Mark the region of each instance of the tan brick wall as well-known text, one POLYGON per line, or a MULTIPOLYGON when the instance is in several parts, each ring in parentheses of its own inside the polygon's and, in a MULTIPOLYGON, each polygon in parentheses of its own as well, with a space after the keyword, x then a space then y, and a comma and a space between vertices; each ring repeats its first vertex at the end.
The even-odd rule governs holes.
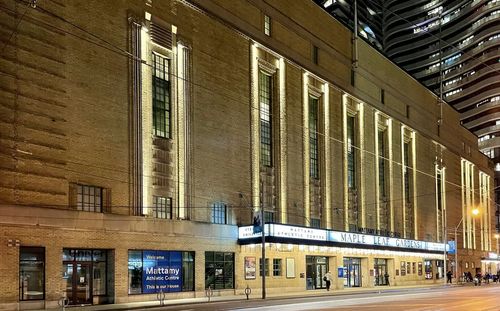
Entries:
MULTIPOLYGON (((392 199, 396 231, 402 233, 401 125, 405 124, 416 131, 418 216, 418 239, 435 240, 435 183, 434 178, 435 142, 444 145, 443 162, 447 169, 447 192, 448 224, 451 228, 460 221, 460 157, 474 162, 479 170, 492 173, 487 160, 477 149, 476 137, 460 126, 458 113, 447 105, 443 105, 443 121, 439 137, 436 124, 440 112, 435 96, 363 42, 358 43, 360 60, 354 87, 350 85, 351 53, 351 33, 309 1, 274 1, 273 5, 243 1, 191 1, 206 11, 202 13, 179 1, 155 1, 151 7, 130 2, 105 2, 93 0, 61 5, 57 1, 38 4, 86 29, 88 33, 80 31, 59 19, 30 10, 0 58, 0 115, 0 194, 1 244, 0 278, 9 281, 0 283, 0 301, 10 303, 18 302, 18 248, 7 246, 6 239, 19 239, 22 245, 46 246, 46 299, 53 304, 63 290, 61 252, 65 246, 114 249, 114 278, 116 302, 155 298, 127 295, 127 249, 196 250, 196 296, 204 289, 204 250, 236 252, 237 291, 248 283, 241 278, 244 255, 258 252, 241 251, 235 240, 235 227, 206 225, 211 216, 210 204, 216 201, 226 202, 230 209, 229 224, 248 224, 250 220, 251 191, 250 44, 253 39, 285 58, 285 69, 287 140, 287 195, 288 223, 304 225, 304 163, 309 160, 303 153, 303 71, 307 71, 330 84, 330 132, 326 133, 331 152, 331 189, 325 189, 331 196, 332 223, 335 230, 343 230, 343 172, 342 94, 347 93, 364 103, 365 155, 363 183, 365 208, 372 214, 375 201, 374 114, 376 109, 391 117, 393 125, 392 145, 393 149, 392 199), (177 35, 190 42, 192 50, 192 103, 191 152, 192 222, 156 220, 118 215, 130 215, 130 103, 127 50, 128 46, 127 13, 143 18, 145 10, 177 27, 177 35), (112 188, 112 215, 106 215, 67 211, 69 183, 74 182, 112 188), (263 12, 272 17, 272 37, 265 36, 262 31, 263 12), (319 47, 319 65, 311 62, 312 45, 319 47), (385 105, 380 102, 380 90, 385 90, 385 105), (92 33, 109 42, 94 38, 92 33), (406 116, 407 104, 411 115, 406 116)), ((0 11, 0 33, 5 36, 13 30, 25 8, 8 0, 0 0, 10 11, 0 11)), ((287 288, 304 289, 304 279, 287 280, 287 288)), ((293 254, 297 269, 305 267, 305 253, 293 254)), ((409 277, 395 282, 399 284, 411 284, 421 279, 409 277)), ((342 254, 333 252, 330 256, 340 265, 342 254)), ((370 267, 373 257, 366 255, 364 267, 370 267)), ((278 286, 282 280, 270 278, 270 286, 278 286)), ((149 98, 151 90, 144 84, 144 96, 149 98)), ((373 218, 367 217, 367 227, 374 227, 373 218)), ((271 257, 283 255, 271 252, 271 257)))

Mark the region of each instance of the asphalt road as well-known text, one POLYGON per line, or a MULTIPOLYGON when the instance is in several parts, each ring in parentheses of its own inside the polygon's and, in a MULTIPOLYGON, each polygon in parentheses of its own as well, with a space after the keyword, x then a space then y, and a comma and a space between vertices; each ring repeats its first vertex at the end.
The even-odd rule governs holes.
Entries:
POLYGON ((457 287, 426 289, 416 289, 405 291, 395 291, 378 294, 374 293, 330 296, 278 299, 239 301, 217 302, 199 304, 181 305, 152 309, 156 310, 202 311, 298 311, 302 310, 371 311, 379 310, 386 311, 435 311, 440 310, 463 311, 500 311, 500 285, 492 284, 487 286, 475 287, 457 287))

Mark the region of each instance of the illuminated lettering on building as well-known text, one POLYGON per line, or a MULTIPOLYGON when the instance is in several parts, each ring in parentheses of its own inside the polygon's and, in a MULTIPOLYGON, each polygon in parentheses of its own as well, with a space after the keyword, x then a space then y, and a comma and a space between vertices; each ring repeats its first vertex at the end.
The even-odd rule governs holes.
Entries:
MULTIPOLYGON (((445 244, 432 242, 404 239, 393 237, 381 236, 352 232, 345 232, 321 229, 293 226, 278 224, 266 224, 265 229, 265 235, 269 237, 286 238, 293 240, 300 240, 323 241, 350 244, 386 247, 400 248, 433 251, 444 251, 445 244)), ((239 239, 242 240, 253 238, 257 238, 261 236, 260 234, 253 234, 252 226, 239 227, 239 239)))

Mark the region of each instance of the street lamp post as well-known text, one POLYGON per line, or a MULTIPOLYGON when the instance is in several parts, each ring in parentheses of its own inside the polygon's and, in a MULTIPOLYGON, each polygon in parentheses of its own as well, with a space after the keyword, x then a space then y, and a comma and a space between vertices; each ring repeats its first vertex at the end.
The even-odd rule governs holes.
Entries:
MULTIPOLYGON (((464 216, 462 216, 462 217, 458 224, 455 228, 454 232, 455 242, 455 270, 456 284, 458 284, 458 278, 459 280, 458 271, 458 246, 457 231, 464 219, 464 216)), ((479 210, 477 209, 473 209, 472 211, 472 215, 474 216, 479 214, 479 210)))
POLYGON ((497 244, 496 246, 497 262, 497 266, 496 268, 498 273, 499 269, 499 265, 498 263, 499 257, 498 259, 499 255, 499 242, 500 234, 496 233, 494 236, 496 239, 497 244))
POLYGON ((493 236, 496 238, 497 243, 496 252, 498 256, 499 254, 499 243, 500 233, 499 235, 498 233, 493 236))

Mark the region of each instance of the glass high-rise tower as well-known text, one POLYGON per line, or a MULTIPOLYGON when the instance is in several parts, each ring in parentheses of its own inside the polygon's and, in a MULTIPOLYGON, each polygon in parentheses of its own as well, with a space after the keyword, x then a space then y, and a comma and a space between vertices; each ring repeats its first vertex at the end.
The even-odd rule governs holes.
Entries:
MULTIPOLYGON (((376 47, 390 59, 397 64, 460 112, 462 125, 478 136, 480 150, 493 160, 495 167, 495 191, 498 215, 498 203, 500 199, 500 21, 500 0, 357 0, 358 34, 376 47)), ((353 30, 354 18, 354 1, 336 0, 313 0, 329 13, 353 30)))

